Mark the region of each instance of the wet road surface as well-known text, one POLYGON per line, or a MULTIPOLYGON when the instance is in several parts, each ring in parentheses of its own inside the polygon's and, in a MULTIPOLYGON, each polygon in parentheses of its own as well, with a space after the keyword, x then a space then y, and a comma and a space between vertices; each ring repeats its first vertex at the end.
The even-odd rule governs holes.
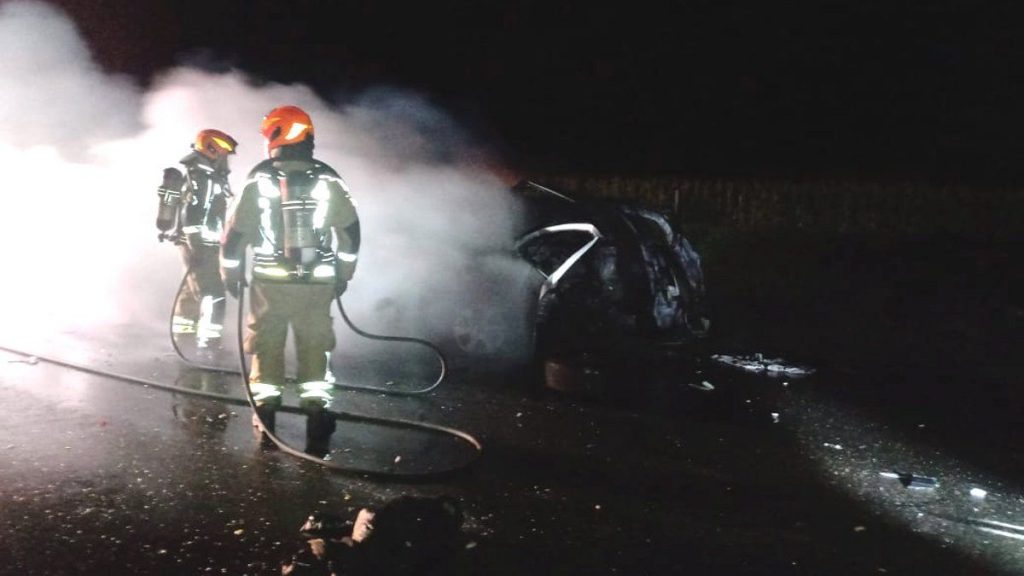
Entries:
MULTIPOLYGON (((484 443, 484 455, 472 467, 442 482, 425 484, 378 483, 335 473, 255 445, 247 407, 157 390, 2 354, 0 376, 0 574, 276 574, 279 563, 304 545, 297 530, 309 512, 320 508, 352 517, 361 506, 379 504, 398 495, 453 495, 466 513, 463 570, 468 574, 1024 574, 1024 498, 1020 467, 998 456, 978 456, 978 446, 1003 455, 1011 437, 988 443, 982 423, 959 423, 934 410, 902 418, 898 398, 879 410, 872 400, 887 390, 870 377, 826 372, 798 380, 771 378, 679 357, 637 358, 622 367, 615 401, 569 398, 497 371, 464 366, 434 394, 424 398, 396 398, 364 393, 342 393, 337 404, 343 410, 436 422, 466 430, 484 443), (917 473, 938 479, 937 488, 910 489, 881 472, 917 473), (986 490, 985 498, 971 497, 972 487, 986 490), (851 380, 868 385, 851 394, 851 380), (689 385, 712 382, 714 391, 689 385)), ((240 395, 237 377, 203 375, 178 361, 161 331, 112 325, 101 330, 59 333, 21 347, 138 377, 240 395)), ((338 456, 383 466, 437 461, 457 464, 466 455, 443 443, 386 435, 376 429, 345 425, 333 439, 338 456)), ((282 426, 301 431, 300 422, 282 426)))

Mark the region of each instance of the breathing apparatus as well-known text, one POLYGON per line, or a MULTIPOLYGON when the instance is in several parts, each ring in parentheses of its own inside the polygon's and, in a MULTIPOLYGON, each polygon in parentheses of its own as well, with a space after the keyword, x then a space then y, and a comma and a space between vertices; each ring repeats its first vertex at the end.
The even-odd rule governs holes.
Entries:
MULTIPOLYGON (((257 204, 261 212, 260 223, 264 243, 255 251, 253 273, 280 278, 286 276, 324 281, 329 277, 336 281, 335 301, 346 324, 358 335, 375 340, 415 343, 429 348, 439 360, 440 372, 436 381, 426 388, 404 391, 372 386, 355 386, 336 383, 326 384, 335 388, 405 396, 424 394, 436 388, 446 376, 447 364, 441 351, 430 342, 414 338, 374 335, 361 330, 353 324, 342 306, 340 297, 350 273, 340 273, 339 266, 353 265, 359 241, 356 227, 356 238, 349 238, 343 254, 337 247, 325 254, 330 239, 325 235, 324 226, 332 193, 324 179, 337 178, 331 169, 323 170, 313 158, 313 126, 308 114, 295 106, 274 108, 264 119, 260 131, 264 138, 268 160, 249 175, 259 192, 257 204), (329 273, 321 274, 323 268, 330 268, 329 273)), ((245 393, 254 414, 254 425, 280 449, 290 454, 340 471, 354 472, 323 458, 293 449, 275 437, 269 415, 258 409, 250 384, 243 343, 245 309, 246 259, 240 232, 229 227, 222 246, 222 262, 230 261, 237 290, 228 289, 238 300, 238 374, 243 378, 245 393)), ((461 431, 445 431, 469 442, 480 452, 479 443, 461 431)), ((408 422, 376 417, 376 421, 389 426, 407 427, 408 422)), ((172 335, 172 342, 180 357, 191 363, 181 351, 172 335)))
POLYGON ((281 195, 281 206, 283 230, 283 248, 285 258, 298 267, 300 276, 307 267, 317 261, 317 250, 322 242, 315 229, 314 216, 319 202, 310 195, 318 181, 316 177, 306 172, 292 171, 280 179, 281 195))
POLYGON ((175 168, 165 168, 163 175, 163 180, 157 191, 159 199, 159 205, 156 226, 161 232, 158 239, 163 240, 171 237, 179 226, 179 212, 183 187, 185 183, 185 176, 175 168))
MULTIPOLYGON (((291 448, 271 432, 266 435, 286 454, 313 462, 338 472, 381 481, 397 481, 405 483, 440 479, 468 467, 479 457, 483 447, 473 436, 461 430, 431 423, 395 418, 387 418, 330 410, 327 415, 335 421, 355 422, 452 438, 470 447, 475 454, 470 460, 446 469, 430 469, 423 471, 364 469, 341 465, 291 448)), ((241 282, 238 300, 238 370, 201 365, 190 360, 179 347, 173 332, 173 311, 192 271, 191 262, 185 271, 172 307, 171 340, 176 352, 186 364, 207 371, 242 375, 245 398, 199 390, 191 390, 149 379, 93 368, 87 365, 0 345, 0 349, 32 359, 79 371, 136 385, 239 405, 249 405, 255 413, 256 404, 249 387, 246 359, 242 344, 244 311, 245 257, 240 262, 241 282)), ((285 252, 300 262, 307 262, 310 247, 315 253, 318 240, 315 229, 315 182, 282 182, 282 201, 292 203, 286 219, 285 252), (303 189, 305 194, 292 192, 303 189)), ((187 177, 176 168, 167 168, 158 191, 160 203, 157 221, 160 240, 183 242, 180 210, 187 177)), ((429 393, 438 387, 447 375, 447 363, 441 351, 429 341, 408 337, 376 335, 359 329, 350 319, 341 303, 340 297, 336 296, 335 301, 342 318, 351 330, 362 337, 380 341, 413 343, 429 348, 435 355, 439 363, 438 379, 426 387, 411 390, 333 383, 334 388, 400 396, 411 396, 429 393)), ((301 407, 282 405, 277 411, 290 414, 307 415, 301 407)), ((290 130, 278 139, 280 146, 296 135, 290 130)), ((311 139, 312 124, 303 128, 311 139)))
MULTIPOLYGON (((322 265, 353 264, 343 258, 349 254, 324 255, 326 237, 320 229, 329 198, 329 190, 311 163, 298 161, 305 167, 298 169, 276 170, 256 180, 260 189, 259 204, 265 226, 277 228, 279 243, 274 258, 283 258, 303 279, 312 271, 316 277, 322 265), (280 215, 273 214, 272 205, 280 201, 280 215)), ((235 371, 202 365, 192 361, 183 353, 172 331, 171 340, 176 352, 186 362, 199 368, 239 374, 244 382, 244 391, 255 416, 254 422, 266 437, 284 452, 338 471, 383 477, 395 477, 394 471, 358 470, 338 465, 326 458, 293 449, 275 436, 268 415, 258 410, 248 379, 248 369, 243 345, 246 256, 244 248, 234 254, 232 270, 237 271, 238 324, 237 328, 239 369, 235 371)), ((339 289, 335 291, 335 302, 344 321, 353 332, 362 337, 379 341, 412 343, 429 348, 440 364, 437 380, 427 386, 411 390, 385 386, 360 386, 334 382, 329 384, 332 388, 400 396, 424 395, 437 388, 447 375, 447 363, 441 351, 428 341, 415 338, 372 334, 357 327, 349 317, 341 302, 339 289)), ((330 412, 326 415, 333 420, 370 421, 388 427, 424 429, 452 436, 470 444, 478 454, 481 449, 479 443, 465 432, 436 426, 412 426, 406 421, 330 412)), ((358 250, 358 229, 347 228, 357 237, 349 239, 352 246, 345 249, 358 250)), ((179 287, 178 298, 182 293, 190 271, 186 270, 179 287)), ((259 269, 261 255, 257 252, 254 271, 259 269)), ((334 281, 343 283, 343 275, 334 273, 334 281)), ((230 245, 230 230, 225 246, 230 245)), ((402 478, 409 478, 410 474, 401 474, 402 478)), ((281 160, 290 163, 298 160, 281 160)))

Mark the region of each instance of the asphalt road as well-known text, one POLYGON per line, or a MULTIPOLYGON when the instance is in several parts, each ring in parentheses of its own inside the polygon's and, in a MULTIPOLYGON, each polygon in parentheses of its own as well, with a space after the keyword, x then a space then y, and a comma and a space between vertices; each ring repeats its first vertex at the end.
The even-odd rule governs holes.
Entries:
MULTIPOLYGON (((335 473, 255 444, 247 407, 134 385, 4 353, 0 371, 0 574, 276 574, 280 562, 305 545, 297 530, 311 510, 326 510, 353 517, 360 507, 378 505, 399 495, 452 495, 466 513, 461 570, 468 574, 1024 574, 1024 492, 1008 438, 993 439, 985 422, 960 422, 938 409, 904 410, 916 400, 890 397, 881 376, 824 371, 802 379, 772 378, 678 355, 627 359, 606 374, 613 391, 601 399, 566 397, 481 363, 463 365, 434 393, 424 398, 398 398, 355 392, 341 393, 336 404, 346 411, 428 421, 462 428, 482 441, 485 452, 470 467, 442 481, 422 484, 385 483, 335 473), (911 473, 937 479, 936 488, 907 488, 888 472, 911 473), (972 487, 987 491, 983 498, 970 495, 972 487)), ((25 349, 147 379, 240 396, 238 377, 204 374, 184 365, 173 353, 163 331, 141 327, 107 326, 49 334, 41 339, 16 343, 25 349)), ((335 461, 382 467, 460 466, 473 456, 452 442, 344 422, 332 440, 335 461)), ((388 370, 407 370, 430 360, 407 352, 386 353, 371 377, 389 381, 388 370)), ((301 422, 286 416, 281 436, 301 441, 301 422)), ((341 369, 359 358, 336 358, 341 369)))

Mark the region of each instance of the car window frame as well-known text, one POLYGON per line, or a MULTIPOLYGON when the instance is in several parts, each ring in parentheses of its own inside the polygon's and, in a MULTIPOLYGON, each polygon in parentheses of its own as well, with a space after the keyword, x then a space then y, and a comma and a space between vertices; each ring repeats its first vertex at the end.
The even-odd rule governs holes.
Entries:
POLYGON ((559 282, 576 263, 580 261, 583 257, 603 236, 600 231, 594 224, 587 222, 571 222, 546 226, 525 234, 516 241, 515 246, 516 251, 522 254, 521 248, 531 242, 545 236, 568 232, 583 232, 591 235, 590 240, 585 243, 558 266, 548 275, 531 262, 531 266, 546 279, 541 286, 538 299, 543 300, 552 290, 556 289, 559 282))

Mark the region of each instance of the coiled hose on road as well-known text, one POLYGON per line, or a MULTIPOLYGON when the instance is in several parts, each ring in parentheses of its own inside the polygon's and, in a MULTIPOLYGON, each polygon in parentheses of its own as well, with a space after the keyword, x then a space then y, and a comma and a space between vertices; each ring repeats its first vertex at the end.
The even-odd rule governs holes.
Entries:
MULTIPOLYGON (((239 371, 245 384, 245 394, 253 413, 266 434, 278 448, 290 455, 319 464, 336 471, 377 479, 426 479, 445 476, 472 463, 476 458, 456 469, 436 472, 426 472, 404 473, 347 467, 295 449, 280 440, 274 433, 266 431, 266 427, 256 408, 256 403, 249 387, 249 377, 243 347, 244 329, 244 299, 245 291, 244 286, 239 289, 238 299, 237 340, 239 355, 239 371)), ((474 437, 458 429, 409 420, 367 416, 335 411, 327 412, 337 420, 357 421, 398 428, 419 430, 450 435, 471 445, 475 449, 477 458, 482 450, 482 446, 474 437)), ((437 387, 445 375, 445 361, 439 350, 431 344, 414 338, 370 335, 356 328, 346 316, 339 296, 334 299, 347 324, 359 335, 378 340, 424 343, 434 350, 441 362, 442 368, 441 377, 428 389, 412 392, 411 394, 423 394, 437 387)), ((383 388, 344 386, 340 387, 364 391, 386 392, 383 388)), ((287 411, 303 413, 301 409, 293 408, 287 411)))
MULTIPOLYGON (((420 389, 408 390, 393 389, 371 386, 363 386, 340 383, 334 383, 334 387, 338 389, 371 392, 397 396, 414 396, 426 394, 436 389, 447 376, 447 361, 439 348, 427 340, 410 337, 398 336, 390 336, 375 334, 362 330, 352 322, 343 305, 340 297, 336 297, 335 302, 342 319, 351 331, 364 338, 376 341, 387 342, 399 342, 416 344, 430 349, 439 362, 439 375, 433 383, 420 389)), ((235 370, 205 365, 188 358, 180 348, 174 336, 173 329, 173 320, 178 303, 185 288, 192 269, 191 263, 187 268, 182 278, 171 309, 171 319, 169 324, 170 338, 176 354, 186 363, 196 368, 211 371, 232 374, 240 374, 235 370)), ((244 316, 244 311, 240 305, 239 312, 239 334, 243 333, 241 320, 244 316)))
MULTIPOLYGON (((444 470, 403 472, 394 470, 383 470, 346 466, 294 449, 272 433, 266 434, 281 451, 295 457, 315 463, 337 472, 382 482, 387 481, 408 483, 440 480, 468 467, 477 460, 482 452, 482 446, 478 440, 468 433, 458 429, 430 423, 394 418, 379 417, 340 411, 328 410, 329 415, 338 421, 358 422, 451 437, 470 446, 475 455, 464 464, 444 470)), ((249 386, 248 373, 243 346, 244 324, 244 287, 239 291, 237 333, 239 371, 200 365, 191 361, 182 353, 172 335, 172 344, 179 357, 189 365, 202 370, 241 375, 246 399, 217 393, 187 389, 157 381, 94 368, 83 364, 7 346, 0 345, 0 349, 16 355, 33 358, 55 365, 132 384, 219 401, 236 405, 248 405, 259 419, 249 386)), ((443 355, 433 344, 417 338, 375 335, 364 331, 354 325, 346 313, 339 297, 335 299, 338 309, 349 328, 362 337, 380 341, 417 343, 429 347, 436 355, 440 364, 440 375, 434 383, 427 387, 411 391, 391 390, 376 387, 335 384, 337 388, 402 396, 423 395, 437 388, 447 375, 447 365, 443 355)), ((307 414, 300 407, 280 406, 280 412, 303 415, 307 414)), ((172 314, 190 272, 189 267, 182 280, 172 308, 172 314)))

